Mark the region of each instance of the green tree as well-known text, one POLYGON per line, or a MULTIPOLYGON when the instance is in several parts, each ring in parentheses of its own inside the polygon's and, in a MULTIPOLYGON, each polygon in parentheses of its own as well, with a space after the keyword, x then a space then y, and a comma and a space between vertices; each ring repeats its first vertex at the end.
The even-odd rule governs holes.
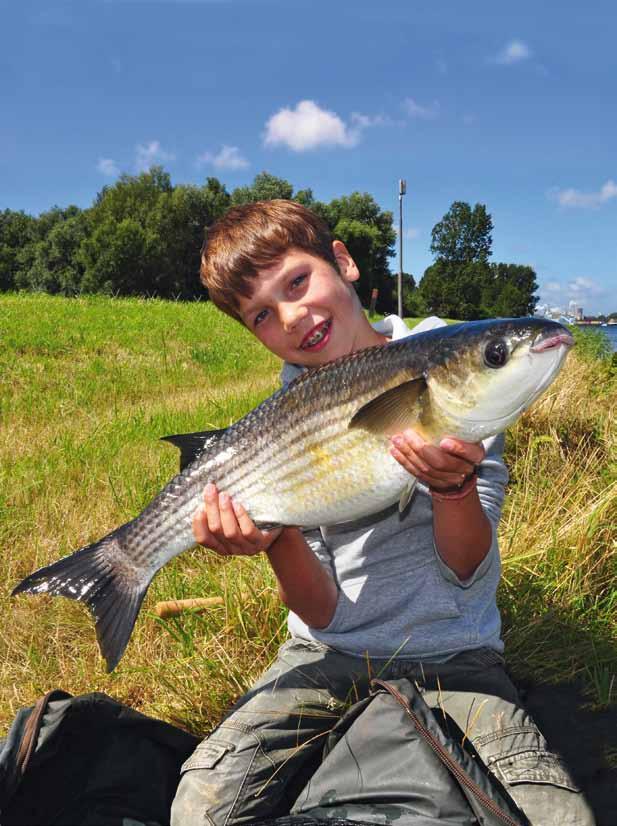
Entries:
POLYGON ((20 269, 19 252, 25 248, 33 239, 33 226, 35 219, 21 211, 13 211, 8 209, 0 212, 0 291, 7 291, 16 287, 15 278, 17 273, 20 269))
POLYGON ((493 225, 491 216, 487 213, 486 208, 483 204, 476 204, 473 210, 468 203, 458 201, 453 203, 443 219, 435 225, 432 231, 431 250, 438 260, 443 260, 454 263, 486 262, 491 254, 493 225))
POLYGON ((490 275, 489 265, 479 262, 460 263, 455 265, 443 260, 438 260, 426 270, 419 286, 419 292, 427 312, 444 317, 469 320, 486 317, 481 304, 485 284, 490 275))
POLYGON ((536 294, 538 287, 535 271, 530 266, 514 264, 498 263, 490 265, 491 272, 490 291, 492 295, 492 304, 487 303, 487 309, 491 315, 503 317, 519 317, 533 314, 538 298, 536 294))
POLYGON ((278 199, 291 200, 293 193, 293 186, 286 180, 275 176, 265 171, 264 171, 255 176, 252 185, 236 188, 231 195, 231 203, 233 206, 265 200, 271 200, 278 199))
POLYGON ((432 230, 431 250, 436 256, 435 262, 426 270, 420 283, 418 291, 427 311, 443 316, 468 320, 487 316, 484 301, 488 297, 491 275, 488 259, 491 253, 492 237, 492 220, 484 205, 478 204, 472 209, 468 203, 458 201, 453 203, 444 217, 432 230))
POLYGON ((393 280, 387 261, 394 253, 395 234, 392 223, 392 213, 382 210, 370 194, 356 192, 333 200, 328 204, 315 204, 310 207, 323 217, 329 225, 335 238, 342 240, 346 244, 360 271, 360 277, 357 287, 358 294, 363 305, 368 308, 372 289, 377 288, 379 292, 376 308, 380 312, 392 312, 397 306, 392 297, 393 280))
POLYGON ((189 298, 205 294, 198 277, 200 252, 207 228, 229 208, 230 197, 225 188, 216 178, 208 178, 204 186, 172 186, 168 174, 158 166, 137 176, 123 175, 114 185, 103 189, 89 213, 89 234, 81 245, 79 257, 84 269, 83 290, 189 298))

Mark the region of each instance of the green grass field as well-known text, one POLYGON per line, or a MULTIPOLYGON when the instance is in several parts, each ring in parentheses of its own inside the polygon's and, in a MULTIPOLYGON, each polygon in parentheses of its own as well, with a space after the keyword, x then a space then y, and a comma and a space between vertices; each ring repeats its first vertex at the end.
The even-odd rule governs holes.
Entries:
MULTIPOLYGON (((84 606, 56 598, 23 596, 11 599, 10 591, 26 574, 101 536, 136 514, 177 470, 177 452, 158 438, 166 434, 227 426, 276 389, 279 364, 246 331, 207 304, 102 298, 63 299, 40 295, 0 295, 0 539, 1 547, 0 724, 4 729, 17 709, 57 686, 77 694, 99 689, 148 712, 204 734, 268 663, 285 635, 285 615, 266 561, 260 558, 224 560, 203 549, 186 552, 164 568, 151 586, 125 656, 114 674, 106 675, 96 644, 92 619, 84 606), (151 610, 157 600, 218 595, 223 602, 206 612, 162 621, 151 610)), ((617 384, 610 360, 598 358, 591 345, 572 355, 558 382, 507 435, 507 460, 512 476, 501 531, 504 572, 499 597, 504 619, 508 659, 515 674, 549 680, 584 677, 592 704, 617 701, 617 485, 615 411, 617 384)))

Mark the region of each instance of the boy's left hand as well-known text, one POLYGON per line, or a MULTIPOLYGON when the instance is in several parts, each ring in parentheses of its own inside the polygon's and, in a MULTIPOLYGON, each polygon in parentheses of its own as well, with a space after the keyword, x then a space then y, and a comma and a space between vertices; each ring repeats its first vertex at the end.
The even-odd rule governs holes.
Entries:
POLYGON ((392 445, 390 451, 391 455, 411 474, 430 487, 438 490, 460 486, 470 474, 474 472, 477 465, 485 458, 485 451, 482 443, 470 443, 451 437, 443 438, 438 447, 429 443, 412 429, 408 429, 390 438, 392 445))

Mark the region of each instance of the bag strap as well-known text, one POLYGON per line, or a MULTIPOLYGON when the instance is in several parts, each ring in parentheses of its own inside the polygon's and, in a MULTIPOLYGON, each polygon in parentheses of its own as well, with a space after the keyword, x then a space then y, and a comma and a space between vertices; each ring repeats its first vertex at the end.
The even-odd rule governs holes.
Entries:
POLYGON ((45 713, 50 702, 57 700, 69 699, 72 695, 62 690, 52 690, 43 695, 35 704, 25 725, 22 736, 16 756, 16 773, 20 776, 24 775, 28 767, 29 762, 36 748, 39 735, 45 713))

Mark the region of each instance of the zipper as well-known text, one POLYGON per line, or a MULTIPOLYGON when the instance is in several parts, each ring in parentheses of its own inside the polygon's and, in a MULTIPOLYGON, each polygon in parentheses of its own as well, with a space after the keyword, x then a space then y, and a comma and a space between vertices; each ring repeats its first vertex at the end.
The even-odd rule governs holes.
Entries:
POLYGON ((393 696, 403 707, 405 711, 411 719, 417 731, 452 773, 461 785, 465 786, 492 813, 509 826, 521 826, 521 821, 517 821, 505 812, 475 783, 424 725, 412 709, 407 698, 389 683, 375 678, 372 683, 379 686, 393 696))

